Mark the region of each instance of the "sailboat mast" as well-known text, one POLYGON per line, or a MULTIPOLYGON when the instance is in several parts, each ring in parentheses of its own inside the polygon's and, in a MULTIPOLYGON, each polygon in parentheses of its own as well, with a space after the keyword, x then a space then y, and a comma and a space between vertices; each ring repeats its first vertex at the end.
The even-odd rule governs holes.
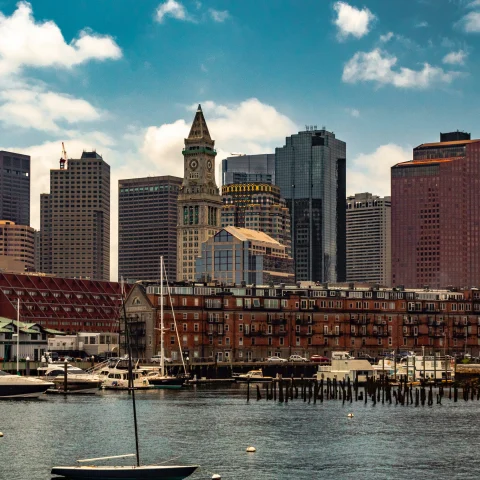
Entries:
POLYGON ((133 412, 136 454, 137 466, 140 466, 139 446, 138 435, 138 428, 136 411, 135 392, 134 376, 133 372, 132 357, 132 351, 130 339, 129 325, 128 324, 127 319, 125 302, 126 302, 125 296, 123 276, 121 279, 122 302, 123 306, 123 312, 125 324, 125 330, 126 348, 128 356, 128 381, 129 395, 131 392, 132 400, 133 412))
POLYGON ((164 306, 163 283, 163 271, 164 267, 163 260, 163 255, 160 258, 160 296, 161 300, 160 313, 160 347, 161 345, 160 352, 161 356, 160 361, 160 372, 163 377, 165 375, 164 344, 164 306))
POLYGON ((20 300, 21 299, 17 298, 17 346, 16 357, 17 375, 20 375, 19 364, 19 354, 20 334, 20 300))

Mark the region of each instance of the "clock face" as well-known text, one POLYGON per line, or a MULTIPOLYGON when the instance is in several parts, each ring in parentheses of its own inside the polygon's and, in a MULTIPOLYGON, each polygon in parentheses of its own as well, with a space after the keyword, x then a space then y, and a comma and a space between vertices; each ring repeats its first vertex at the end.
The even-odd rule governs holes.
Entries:
POLYGON ((212 168, 212 161, 210 160, 209 159, 207 163, 207 167, 210 171, 212 168))
POLYGON ((189 164, 191 169, 194 170, 198 167, 198 161, 196 159, 192 159, 189 164))

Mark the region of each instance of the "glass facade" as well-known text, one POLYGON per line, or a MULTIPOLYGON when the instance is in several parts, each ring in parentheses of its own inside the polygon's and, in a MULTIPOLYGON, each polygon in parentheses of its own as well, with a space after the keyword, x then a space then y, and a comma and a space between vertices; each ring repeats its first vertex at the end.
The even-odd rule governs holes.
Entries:
POLYGON ((260 154, 256 155, 243 155, 228 157, 222 161, 222 185, 239 183, 260 182, 271 183, 275 184, 275 154, 260 154))
POLYGON ((287 137, 285 147, 275 149, 275 178, 290 211, 292 230, 292 253, 295 263, 296 280, 327 282, 344 281, 346 273, 346 214, 345 209, 346 187, 346 143, 337 139, 334 134, 325 130, 312 129, 287 137))

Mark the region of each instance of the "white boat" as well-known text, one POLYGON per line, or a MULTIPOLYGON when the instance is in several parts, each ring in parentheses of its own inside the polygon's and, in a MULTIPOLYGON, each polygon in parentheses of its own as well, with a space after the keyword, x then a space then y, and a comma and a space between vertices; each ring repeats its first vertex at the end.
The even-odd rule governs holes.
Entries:
POLYGON ((317 381, 325 380, 348 381, 349 378, 351 382, 357 381, 360 385, 366 382, 368 378, 373 376, 374 368, 367 360, 359 359, 331 359, 331 365, 319 365, 317 373, 317 381))
MULTIPOLYGON (((94 393, 98 390, 104 379, 103 377, 95 373, 89 373, 77 367, 67 363, 67 391, 87 393, 94 393)), ((46 366, 38 368, 39 377, 45 380, 53 382, 56 392, 64 392, 65 388, 65 362, 51 362, 46 366)))
MULTIPOLYGON (((101 389, 116 390, 128 390, 132 388, 129 382, 130 375, 129 374, 129 358, 123 358, 110 363, 101 370, 100 373, 104 379, 101 385, 101 389)), ((134 368, 131 369, 131 376, 133 379, 133 389, 148 389, 152 387, 148 379, 148 371, 139 367, 137 362, 134 368)))
POLYGON ((11 399, 36 398, 43 394, 48 389, 54 386, 54 383, 33 377, 22 376, 9 374, 0 370, 0 399, 11 399))
POLYGON ((135 383, 136 378, 132 360, 132 351, 131 347, 128 323, 126 319, 125 303, 123 300, 123 315, 125 322, 126 343, 128 347, 128 368, 126 372, 126 378, 120 380, 128 382, 127 386, 132 400, 133 418, 136 452, 135 454, 121 455, 110 457, 103 457, 80 460, 77 462, 85 462, 90 464, 87 466, 61 466, 52 468, 51 473, 66 478, 76 480, 92 480, 90 479, 113 480, 121 479, 128 480, 183 480, 192 474, 198 467, 198 465, 152 465, 144 466, 140 465, 140 460, 138 430, 135 397, 136 388, 135 383), (136 465, 130 466, 92 466, 92 462, 103 460, 130 456, 136 456, 136 465))
POLYGON ((240 374, 234 377, 232 378, 234 378, 236 382, 265 382, 272 381, 274 377, 268 376, 264 376, 262 371, 263 370, 260 369, 256 370, 251 370, 249 371, 245 374, 240 374))

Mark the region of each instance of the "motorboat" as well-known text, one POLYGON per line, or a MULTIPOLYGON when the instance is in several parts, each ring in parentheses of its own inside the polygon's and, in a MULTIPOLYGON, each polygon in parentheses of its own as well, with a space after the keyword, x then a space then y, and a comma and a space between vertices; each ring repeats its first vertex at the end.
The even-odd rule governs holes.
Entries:
MULTIPOLYGON (((129 358, 123 358, 110 363, 100 371, 100 374, 104 379, 101 385, 101 389, 116 390, 129 390, 129 370, 128 366, 130 361, 129 358)), ((153 388, 148 379, 148 371, 139 367, 138 362, 137 362, 130 372, 133 379, 133 388, 137 390, 153 388)))
MULTIPOLYGON (((104 379, 104 377, 96 373, 87 372, 78 367, 67 363, 66 365, 67 381, 67 391, 82 393, 95 393, 100 387, 104 379)), ((46 366, 38 368, 39 376, 45 380, 54 382, 56 392, 64 392, 65 388, 65 362, 51 362, 46 366)))
POLYGON ((11 399, 16 398, 20 399, 25 398, 36 398, 43 394, 48 389, 54 386, 53 382, 48 381, 33 377, 15 375, 9 374, 0 370, 0 399, 11 399))
POLYGON ((240 375, 234 377, 235 381, 238 382, 268 382, 273 380, 273 377, 269 376, 264 376, 262 371, 263 370, 260 369, 256 370, 251 370, 244 374, 238 374, 240 375))
POLYGON ((147 378, 150 384, 157 388, 175 389, 180 388, 184 385, 187 379, 184 375, 180 375, 176 376, 165 373, 162 375, 161 371, 152 371, 147 374, 147 378))

